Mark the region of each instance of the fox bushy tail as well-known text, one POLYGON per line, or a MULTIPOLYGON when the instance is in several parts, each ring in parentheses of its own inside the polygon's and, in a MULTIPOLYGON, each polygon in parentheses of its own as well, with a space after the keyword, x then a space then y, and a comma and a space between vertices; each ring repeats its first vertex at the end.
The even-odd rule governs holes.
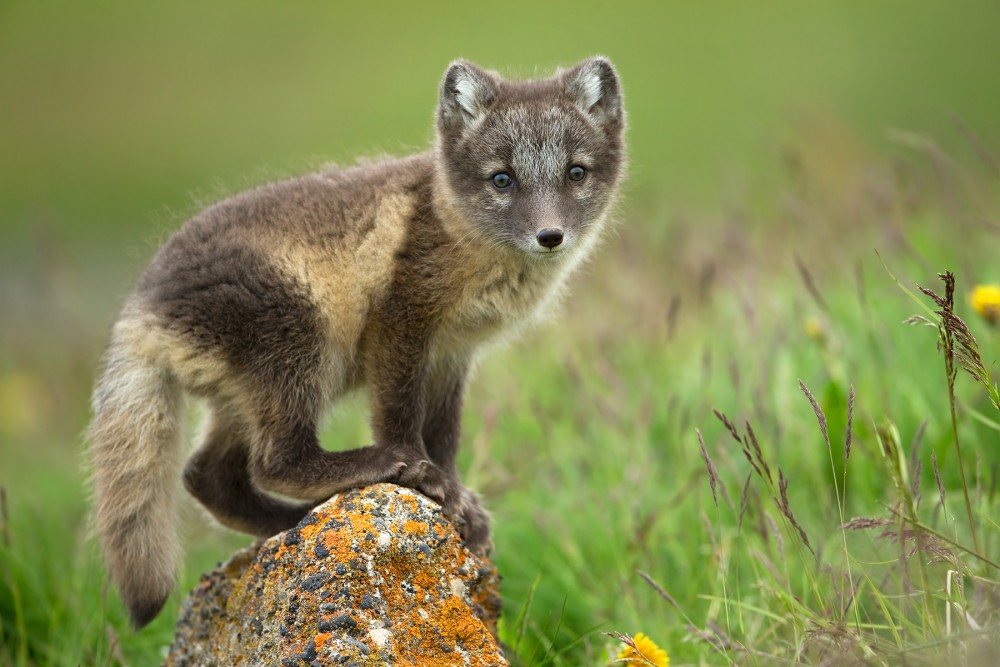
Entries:
POLYGON ((136 629, 145 626, 158 614, 175 585, 179 547, 176 526, 175 496, 178 492, 182 414, 182 396, 176 377, 167 369, 132 350, 128 327, 119 322, 108 353, 104 373, 95 390, 93 401, 94 416, 88 432, 96 529, 102 545, 109 574, 121 595, 136 629))

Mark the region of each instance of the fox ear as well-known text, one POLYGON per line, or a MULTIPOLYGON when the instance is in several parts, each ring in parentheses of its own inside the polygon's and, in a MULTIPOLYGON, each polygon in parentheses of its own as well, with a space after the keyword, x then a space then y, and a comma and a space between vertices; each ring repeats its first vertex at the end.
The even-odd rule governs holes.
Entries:
POLYGON ((443 128, 464 128, 475 124, 484 114, 496 96, 496 86, 492 76, 467 61, 459 60, 452 63, 446 71, 440 90, 439 123, 443 128))
POLYGON ((612 124, 620 124, 623 119, 622 93, 617 73, 609 60, 600 56, 595 56, 580 63, 562 75, 562 80, 565 93, 582 111, 604 122, 612 124))

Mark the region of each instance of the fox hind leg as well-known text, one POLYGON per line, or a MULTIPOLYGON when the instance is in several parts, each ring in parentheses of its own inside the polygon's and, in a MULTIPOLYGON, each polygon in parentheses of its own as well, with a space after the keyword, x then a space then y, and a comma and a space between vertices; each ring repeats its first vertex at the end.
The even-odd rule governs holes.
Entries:
POLYGON ((293 527, 308 513, 315 503, 294 503, 282 500, 265 493, 252 481, 249 468, 251 434, 247 425, 223 409, 216 408, 209 418, 207 433, 202 444, 189 460, 184 470, 183 478, 186 489, 222 524, 232 529, 261 537, 268 537, 293 527))

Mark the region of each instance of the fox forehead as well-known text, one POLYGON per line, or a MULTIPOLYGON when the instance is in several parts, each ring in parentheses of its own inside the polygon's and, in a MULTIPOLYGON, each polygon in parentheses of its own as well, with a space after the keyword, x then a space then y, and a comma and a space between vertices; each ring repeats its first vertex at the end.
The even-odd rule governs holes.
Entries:
POLYGON ((600 140, 596 133, 574 108, 568 105, 513 104, 493 110, 480 129, 480 140, 474 148, 479 155, 485 176, 498 171, 511 170, 521 184, 554 184, 562 180, 568 167, 575 163, 589 164, 593 159, 589 145, 600 140))

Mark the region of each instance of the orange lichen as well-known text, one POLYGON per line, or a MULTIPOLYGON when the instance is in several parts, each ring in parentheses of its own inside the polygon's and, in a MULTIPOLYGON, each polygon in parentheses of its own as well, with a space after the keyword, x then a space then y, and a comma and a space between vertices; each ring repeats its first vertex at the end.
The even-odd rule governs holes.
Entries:
POLYGON ((437 629, 449 643, 457 645, 466 645, 470 648, 475 648, 483 644, 484 636, 482 623, 468 614, 468 607, 458 596, 452 595, 442 603, 438 617, 440 624, 437 629))
POLYGON ((404 525, 404 530, 408 533, 422 536, 427 534, 429 530, 429 525, 425 522, 420 522, 411 519, 406 521, 404 525))
POLYGON ((343 538, 341 534, 335 531, 326 531, 319 536, 319 541, 330 553, 339 552, 342 546, 343 538))

